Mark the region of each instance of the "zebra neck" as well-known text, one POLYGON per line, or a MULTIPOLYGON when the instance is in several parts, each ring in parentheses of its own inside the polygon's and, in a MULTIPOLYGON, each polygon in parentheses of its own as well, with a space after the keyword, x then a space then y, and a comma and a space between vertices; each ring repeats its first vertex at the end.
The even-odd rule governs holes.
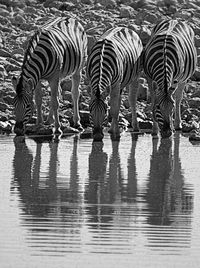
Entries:
POLYGON ((16 92, 19 97, 23 97, 24 96, 31 98, 32 98, 33 94, 33 92, 38 82, 33 79, 31 78, 33 77, 28 77, 22 72, 19 78, 19 80, 16 88, 16 92))
POLYGON ((31 81, 33 90, 35 89, 40 79, 40 77, 39 76, 34 74, 30 72, 27 72, 24 68, 24 71, 23 69, 21 74, 22 82, 25 86, 29 81, 31 81))

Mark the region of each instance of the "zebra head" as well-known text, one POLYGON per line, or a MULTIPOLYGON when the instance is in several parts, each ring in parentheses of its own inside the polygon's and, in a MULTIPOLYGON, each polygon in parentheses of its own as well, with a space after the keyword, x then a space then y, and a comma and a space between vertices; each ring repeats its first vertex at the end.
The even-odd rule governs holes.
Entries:
POLYGON ((167 92, 163 90, 161 90, 156 87, 155 94, 155 98, 153 108, 153 117, 154 119, 158 124, 160 131, 161 137, 163 138, 167 138, 171 136, 173 132, 173 116, 175 105, 175 103, 172 94, 174 92, 174 88, 170 88, 167 92))
POLYGON ((18 135, 24 135, 26 122, 27 123, 29 121, 33 114, 34 109, 33 94, 33 85, 31 81, 29 80, 26 82, 22 81, 22 77, 18 78, 20 79, 18 81, 14 76, 12 80, 14 87, 16 91, 16 95, 13 100, 14 110, 16 121, 14 128, 14 132, 18 135))
POLYGON ((103 138, 104 137, 103 132, 103 124, 104 126, 106 119, 107 121, 107 108, 108 108, 107 104, 103 99, 94 97, 91 101, 89 105, 90 115, 90 121, 93 128, 93 137, 94 141, 101 141, 103 138))

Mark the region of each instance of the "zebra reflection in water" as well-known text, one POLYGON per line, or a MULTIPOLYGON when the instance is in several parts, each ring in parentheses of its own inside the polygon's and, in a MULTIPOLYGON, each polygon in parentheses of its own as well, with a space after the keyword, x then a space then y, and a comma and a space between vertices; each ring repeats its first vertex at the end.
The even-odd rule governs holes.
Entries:
POLYGON ((48 142, 43 142, 40 140, 35 139, 36 145, 36 149, 35 156, 29 148, 26 143, 15 143, 15 154, 13 160, 13 175, 14 179, 12 183, 11 192, 13 187, 17 187, 18 190, 21 197, 22 206, 25 211, 26 212, 36 216, 39 215, 43 216, 44 218, 48 216, 51 211, 51 207, 58 202, 60 205, 59 213, 72 213, 73 216, 73 209, 66 207, 66 211, 64 212, 64 206, 62 209, 62 202, 72 202, 76 203, 80 197, 78 192, 79 188, 78 184, 79 180, 78 172, 77 147, 77 138, 75 138, 73 144, 73 148, 71 156, 68 154, 66 160, 70 160, 70 173, 69 178, 63 178, 58 176, 59 172, 59 159, 58 155, 59 149, 59 140, 52 140, 48 142), (42 166, 42 162, 46 159, 46 155, 49 155, 49 161, 42 166), (49 152, 45 150, 49 145, 49 152))
POLYGON ((177 227, 182 225, 182 222, 179 222, 180 217, 178 216, 182 216, 186 224, 192 224, 188 220, 187 214, 191 214, 193 206, 193 197, 187 189, 187 187, 184 182, 184 177, 182 173, 181 162, 179 155, 180 134, 176 133, 174 137, 174 147, 172 139, 162 139, 158 149, 158 139, 152 139, 153 144, 153 148, 152 153, 150 164, 149 181, 147 187, 146 199, 148 207, 150 213, 148 217, 148 222, 152 225, 167 225, 176 224, 177 227))

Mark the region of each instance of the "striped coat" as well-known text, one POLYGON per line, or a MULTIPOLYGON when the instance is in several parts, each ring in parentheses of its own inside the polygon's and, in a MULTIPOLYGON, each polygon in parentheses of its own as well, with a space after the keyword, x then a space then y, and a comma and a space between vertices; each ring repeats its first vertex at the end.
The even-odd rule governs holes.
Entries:
POLYGON ((133 127, 138 128, 137 125, 135 105, 137 92, 137 80, 140 68, 140 58, 143 48, 142 43, 138 35, 130 29, 123 27, 117 27, 109 30, 103 34, 93 47, 88 58, 87 68, 87 72, 91 85, 91 96, 90 111, 93 128, 94 139, 102 139, 103 137, 102 126, 106 118, 107 112, 106 98, 109 90, 110 104, 110 113, 112 117, 112 121, 110 131, 115 137, 119 137, 118 117, 120 105, 120 97, 123 88, 131 86, 129 90, 129 98, 133 113, 133 127))
POLYGON ((154 27, 151 37, 144 50, 144 71, 148 78, 151 90, 153 102, 154 127, 153 131, 156 135, 158 131, 157 122, 161 132, 161 136, 166 137, 170 136, 173 130, 172 119, 176 100, 175 123, 175 128, 181 128, 180 115, 180 103, 183 90, 189 78, 191 77, 195 70, 197 59, 196 49, 194 43, 194 33, 190 26, 186 22, 182 22, 177 20, 164 20, 154 27))
POLYGON ((24 58, 21 74, 18 81, 14 78, 13 80, 16 91, 16 96, 14 100, 16 120, 15 131, 18 134, 22 134, 24 130, 24 126, 28 121, 32 115, 33 111, 33 93, 35 92, 38 115, 38 124, 42 123, 41 106, 41 102, 40 81, 44 79, 48 81, 51 89, 51 107, 48 121, 51 122, 54 116, 56 132, 60 133, 60 124, 58 114, 58 108, 59 106, 58 99, 60 88, 59 82, 68 76, 72 76, 72 93, 74 104, 74 122, 75 126, 80 126, 80 120, 78 108, 79 86, 81 75, 81 70, 86 60, 87 54, 87 37, 81 24, 77 20, 70 18, 62 17, 60 18, 55 18, 46 23, 43 27, 34 34, 30 40, 24 58))

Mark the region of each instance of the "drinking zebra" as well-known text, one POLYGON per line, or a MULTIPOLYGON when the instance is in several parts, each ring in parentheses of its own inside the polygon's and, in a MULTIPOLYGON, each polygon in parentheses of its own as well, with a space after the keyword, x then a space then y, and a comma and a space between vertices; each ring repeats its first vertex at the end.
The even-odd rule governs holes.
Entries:
POLYGON ((157 135, 159 126, 161 137, 171 137, 173 130, 173 113, 175 107, 175 118, 174 125, 175 129, 181 129, 180 103, 182 98, 183 91, 188 80, 194 72, 197 61, 197 55, 194 43, 194 33, 190 26, 186 22, 182 22, 177 20, 164 20, 154 27, 151 37, 144 50, 144 71, 147 76, 151 93, 152 100, 153 116, 154 121, 153 128, 153 135, 157 135))
POLYGON ((39 125, 43 122, 41 111, 42 100, 41 93, 41 80, 43 79, 48 81, 51 89, 51 104, 49 116, 47 121, 51 124, 54 118, 55 124, 55 133, 61 133, 58 109, 59 106, 60 80, 68 76, 72 75, 72 96, 74 108, 74 113, 73 118, 75 127, 81 128, 78 105, 79 97, 79 87, 81 76, 81 71, 87 56, 87 37, 81 24, 76 20, 72 18, 61 17, 59 18, 55 18, 46 23, 43 27, 34 34, 30 40, 25 54, 20 77, 17 79, 13 76, 13 84, 16 90, 16 95, 14 99, 16 122, 14 130, 17 135, 23 135, 24 133, 25 124, 28 122, 32 115, 34 110, 33 96, 34 92, 38 115, 37 122, 39 125))
POLYGON ((93 140, 103 140, 103 125, 107 117, 107 105, 106 98, 109 93, 110 97, 110 114, 112 118, 111 126, 109 131, 114 139, 118 139, 120 136, 120 130, 118 124, 118 118, 121 101, 121 94, 124 87, 129 87, 129 100, 132 111, 132 126, 135 131, 138 131, 138 128, 136 112, 136 105, 138 81, 140 66, 140 58, 143 48, 142 43, 138 35, 130 29, 123 27, 116 27, 105 32, 92 48, 88 57, 87 70, 87 74, 91 84, 91 100, 89 104, 91 121, 93 128, 93 140))

